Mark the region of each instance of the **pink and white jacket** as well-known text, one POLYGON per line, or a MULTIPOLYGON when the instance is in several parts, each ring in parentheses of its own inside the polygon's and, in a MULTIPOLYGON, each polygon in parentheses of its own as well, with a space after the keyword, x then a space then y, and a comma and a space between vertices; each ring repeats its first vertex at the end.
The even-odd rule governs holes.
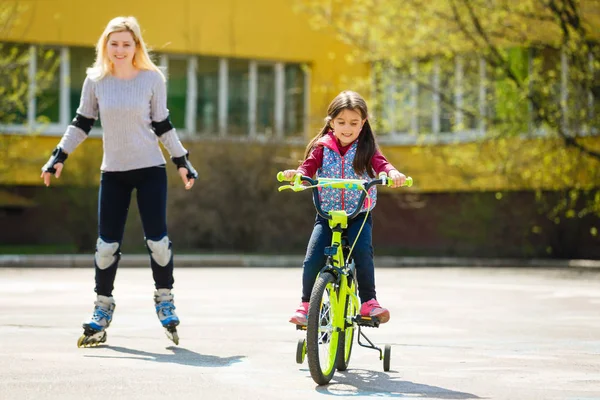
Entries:
MULTIPOLYGON (((306 176, 322 178, 363 179, 367 180, 371 179, 366 172, 360 176, 353 170, 353 163, 357 148, 358 140, 342 148, 331 131, 321 139, 315 149, 298 169, 299 172, 306 176)), ((322 209, 326 212, 333 210, 344 210, 351 212, 356 209, 362 190, 346 189, 339 189, 324 187, 319 189, 322 209)), ((371 161, 371 165, 376 174, 383 172, 389 173, 394 168, 377 149, 371 161)), ((369 190, 369 194, 361 208, 361 212, 374 209, 377 198, 377 192, 375 186, 369 190)))

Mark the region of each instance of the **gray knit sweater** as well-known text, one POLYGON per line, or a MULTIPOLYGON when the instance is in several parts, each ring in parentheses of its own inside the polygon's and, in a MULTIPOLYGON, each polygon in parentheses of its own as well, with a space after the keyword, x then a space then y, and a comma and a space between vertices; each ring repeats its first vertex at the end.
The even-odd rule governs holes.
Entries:
MULTIPOLYGON (((80 103, 77 113, 87 118, 97 119, 100 113, 103 132, 103 158, 101 171, 124 171, 161 165, 166 163, 158 143, 159 138, 172 157, 184 156, 187 152, 180 141, 174 128, 158 138, 151 127, 151 121, 160 122, 170 116, 166 104, 166 85, 158 71, 141 70, 134 78, 127 80, 108 75, 99 81, 85 78, 80 103)), ((72 153, 87 137, 84 131, 70 124, 58 145, 67 153, 72 153)))

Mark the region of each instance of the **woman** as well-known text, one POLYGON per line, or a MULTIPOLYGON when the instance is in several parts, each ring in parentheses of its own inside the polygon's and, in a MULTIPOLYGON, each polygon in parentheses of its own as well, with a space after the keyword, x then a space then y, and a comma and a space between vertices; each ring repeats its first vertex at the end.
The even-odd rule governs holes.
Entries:
POLYGON ((170 121, 166 101, 165 76, 151 60, 141 34, 140 26, 134 17, 118 17, 110 21, 98 41, 96 48, 97 57, 93 66, 88 69, 76 115, 49 160, 42 168, 42 177, 46 186, 50 185, 51 175, 60 176, 66 159, 87 136, 100 113, 102 120, 104 153, 102 162, 98 212, 99 232, 95 255, 95 290, 97 297, 92 317, 83 324, 84 334, 78 341, 78 347, 106 342, 106 329, 110 325, 115 307, 112 291, 120 256, 120 249, 132 191, 137 189, 137 199, 155 284, 154 301, 158 317, 171 340, 178 344, 177 326, 180 321, 176 314, 171 291, 174 282, 171 243, 167 235, 166 213, 167 191, 166 163, 158 143, 160 141, 170 154, 187 189, 191 189, 198 175, 188 160, 188 153, 181 143, 170 121))

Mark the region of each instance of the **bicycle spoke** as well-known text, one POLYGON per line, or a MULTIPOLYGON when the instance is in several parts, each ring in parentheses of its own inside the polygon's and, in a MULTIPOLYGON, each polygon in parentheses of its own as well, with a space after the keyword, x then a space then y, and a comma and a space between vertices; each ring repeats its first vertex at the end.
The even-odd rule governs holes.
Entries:
POLYGON ((326 370, 331 366, 329 361, 331 353, 330 344, 333 330, 331 316, 331 307, 330 296, 332 288, 329 284, 323 296, 319 318, 320 322, 319 327, 319 363, 322 370, 326 370))

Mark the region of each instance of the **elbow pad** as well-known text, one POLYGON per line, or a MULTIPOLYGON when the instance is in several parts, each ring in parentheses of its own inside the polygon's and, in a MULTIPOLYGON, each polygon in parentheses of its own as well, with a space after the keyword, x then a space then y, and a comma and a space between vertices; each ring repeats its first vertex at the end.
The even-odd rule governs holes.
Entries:
POLYGON ((68 158, 68 154, 64 152, 61 147, 57 147, 52 153, 48 161, 42 168, 42 172, 48 172, 54 174, 56 173, 56 169, 53 167, 58 163, 64 163, 67 158, 68 158))
POLYGON ((186 155, 179 157, 171 157, 171 158, 173 162, 177 167, 177 169, 181 168, 185 168, 188 170, 187 177, 189 179, 197 179, 198 177, 197 171, 194 168, 190 162, 188 158, 189 154, 189 151, 186 155))
POLYGON ((71 125, 80 129, 87 135, 88 135, 92 128, 95 122, 95 120, 91 118, 87 118, 79 114, 76 114, 76 116, 72 121, 70 125, 71 125))
POLYGON ((160 137, 165 133, 173 129, 174 128, 168 116, 165 120, 157 122, 153 121, 151 123, 152 128, 156 136, 160 137))

